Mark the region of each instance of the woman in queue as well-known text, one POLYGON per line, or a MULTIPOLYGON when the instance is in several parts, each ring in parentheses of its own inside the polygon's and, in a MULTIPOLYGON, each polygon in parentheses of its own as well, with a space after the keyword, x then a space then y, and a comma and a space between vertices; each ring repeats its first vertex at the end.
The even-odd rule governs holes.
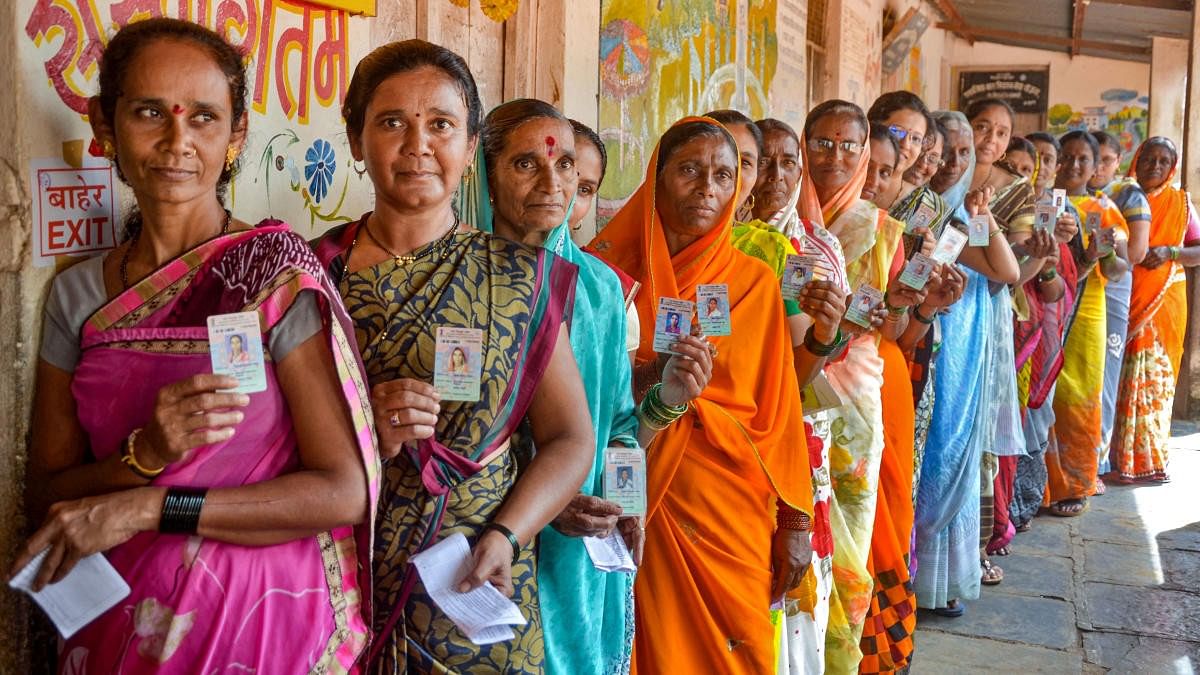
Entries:
POLYGON ((716 120, 686 117, 665 132, 650 160, 645 181, 590 247, 643 284, 637 300, 642 329, 635 373, 636 390, 646 392, 643 406, 662 430, 648 449, 648 496, 645 549, 635 588, 637 633, 634 644, 633 673, 690 672, 759 673, 775 669, 775 635, 767 608, 802 579, 809 561, 812 500, 799 390, 791 360, 791 344, 779 289, 770 268, 736 251, 730 243, 739 179, 739 148, 716 120), (662 400, 662 368, 669 354, 656 354, 653 341, 659 298, 695 299, 697 284, 727 284, 732 338, 709 338, 714 354, 708 386, 687 406, 671 407, 662 400))
MULTIPOLYGON (((550 104, 531 98, 505 102, 486 116, 475 170, 482 193, 476 204, 490 206, 476 215, 477 226, 505 238, 548 250, 580 267, 571 315, 571 345, 583 379, 589 415, 595 433, 593 466, 579 493, 539 536, 538 584, 548 673, 572 674, 628 672, 633 624, 632 575, 597 570, 583 543, 583 537, 608 537, 616 527, 626 534, 636 562, 640 562, 641 518, 624 515, 619 505, 604 498, 605 449, 611 447, 636 448, 649 446, 658 430, 649 417, 636 415, 631 391, 632 376, 626 352, 625 312, 618 277, 604 262, 582 251, 569 237, 569 221, 582 172, 578 169, 576 135, 569 121, 550 104)), ((670 407, 686 404, 706 387, 712 359, 702 339, 684 335, 665 371, 659 398, 670 407)))
POLYGON ((318 254, 337 283, 352 319, 370 384, 381 453, 386 462, 374 557, 375 639, 369 657, 374 672, 434 671, 448 667, 460 672, 543 672, 544 658, 534 539, 572 501, 593 465, 594 435, 586 415, 562 415, 562 409, 588 410, 587 399, 565 327, 579 268, 549 252, 497 238, 463 224, 453 209, 454 195, 475 152, 483 116, 476 85, 464 61, 453 52, 421 40, 407 40, 377 48, 356 66, 343 109, 353 156, 364 163, 375 190, 375 209, 357 221, 328 232, 317 245, 318 254), (453 535, 464 535, 471 547, 470 570, 457 587, 461 592, 489 582, 517 603, 526 622, 511 640, 479 645, 465 636, 433 601, 411 562, 414 555, 453 535), (475 342, 478 385, 435 387, 442 334, 475 342), (518 476, 509 438, 527 415, 538 452, 518 476))
POLYGON ((1065 190, 1084 224, 1082 232, 1086 247, 1079 278, 1086 280, 1077 300, 1077 306, 1064 347, 1064 364, 1058 378, 1054 402, 1056 444, 1047 450, 1045 458, 1048 475, 1046 501, 1052 514, 1069 517, 1078 516, 1087 510, 1090 498, 1097 488, 1099 456, 1103 445, 1102 411, 1103 367, 1095 367, 1105 362, 1106 336, 1106 314, 1105 287, 1108 279, 1119 279, 1128 270, 1127 255, 1128 229, 1120 211, 1110 199, 1093 197, 1086 185, 1093 176, 1099 156, 1099 145, 1088 132, 1069 132, 1059 139, 1062 149, 1055 187, 1065 190))
POLYGON ((1174 141, 1157 135, 1145 141, 1134 156, 1130 171, 1148 197, 1152 218, 1146 256, 1134 268, 1130 306, 1128 339, 1117 407, 1117 420, 1113 436, 1112 464, 1119 480, 1126 483, 1162 483, 1168 480, 1168 444, 1175 387, 1181 362, 1187 314, 1184 269, 1200 264, 1200 223, 1188 193, 1172 184, 1177 171, 1179 154, 1174 141))
POLYGON ((88 102, 94 136, 135 196, 137 207, 126 226, 127 239, 109 254, 84 261, 57 276, 49 295, 39 367, 28 483, 33 518, 48 517, 18 556, 14 571, 45 550, 35 587, 59 581, 90 553, 102 552, 131 589, 127 597, 66 640, 59 654, 62 671, 183 673, 204 670, 347 671, 366 650, 370 612, 369 549, 379 470, 362 370, 352 346, 352 328, 335 290, 304 240, 276 220, 253 227, 233 218, 222 202, 247 134, 246 77, 242 55, 215 33, 190 22, 153 18, 123 28, 108 43, 99 63, 100 93, 88 102), (245 327, 229 335, 263 351, 240 364, 248 380, 212 372, 212 354, 223 354, 225 340, 212 321, 245 327))

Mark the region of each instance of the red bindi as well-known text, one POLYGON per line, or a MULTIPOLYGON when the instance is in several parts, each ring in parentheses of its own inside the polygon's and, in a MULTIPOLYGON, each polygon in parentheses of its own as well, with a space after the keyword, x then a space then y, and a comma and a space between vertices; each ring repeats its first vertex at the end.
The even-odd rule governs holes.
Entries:
POLYGON ((185 108, 179 104, 175 104, 172 109, 172 112, 177 115, 180 115, 185 112, 185 108))
POLYGON ((553 158, 554 154, 554 148, 556 144, 556 139, 552 136, 547 136, 545 139, 545 143, 548 148, 548 156, 553 158))

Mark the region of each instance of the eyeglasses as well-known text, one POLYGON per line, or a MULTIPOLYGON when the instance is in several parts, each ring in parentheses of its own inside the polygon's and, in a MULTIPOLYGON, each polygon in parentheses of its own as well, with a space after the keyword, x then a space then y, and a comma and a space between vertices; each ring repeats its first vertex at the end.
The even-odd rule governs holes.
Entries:
POLYGON ((945 166, 945 161, 936 153, 925 153, 919 157, 918 162, 939 169, 945 166))
POLYGON ((808 140, 807 144, 810 151, 815 153, 826 154, 832 154, 837 147, 847 154, 858 154, 862 149, 864 144, 853 141, 844 141, 836 142, 830 139, 824 138, 816 138, 808 140))
POLYGON ((898 141, 903 141, 906 139, 913 144, 920 146, 923 144, 924 138, 922 134, 919 134, 899 126, 893 125, 888 127, 888 132, 898 141))

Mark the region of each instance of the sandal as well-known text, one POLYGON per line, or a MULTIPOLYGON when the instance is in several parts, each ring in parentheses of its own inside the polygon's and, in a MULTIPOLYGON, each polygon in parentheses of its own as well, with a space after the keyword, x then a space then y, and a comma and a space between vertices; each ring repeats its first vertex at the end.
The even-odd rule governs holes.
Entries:
POLYGON ((949 618, 957 618, 962 616, 965 612, 965 605, 957 600, 951 600, 946 607, 935 608, 932 611, 937 615, 949 618))
POLYGON ((1106 494, 1106 483, 1101 479, 1097 477, 1094 487, 1093 496, 1098 496, 1106 494))
POLYGON ((1015 527, 1015 531, 1018 533, 1022 533, 1030 531, 1032 524, 1030 520, 1015 527))
POLYGON ((1004 546, 997 549, 987 551, 988 555, 1007 556, 1011 554, 1011 550, 1008 546, 1004 546))
POLYGON ((1060 517, 1077 517, 1088 511, 1090 505, 1087 498, 1081 498, 1079 499, 1073 499, 1063 500, 1050 505, 1049 510, 1051 514, 1060 517))
POLYGON ((1004 580, 1004 574, 1002 568, 994 565, 987 558, 983 558, 980 562, 982 570, 981 585, 992 586, 998 585, 1004 580))

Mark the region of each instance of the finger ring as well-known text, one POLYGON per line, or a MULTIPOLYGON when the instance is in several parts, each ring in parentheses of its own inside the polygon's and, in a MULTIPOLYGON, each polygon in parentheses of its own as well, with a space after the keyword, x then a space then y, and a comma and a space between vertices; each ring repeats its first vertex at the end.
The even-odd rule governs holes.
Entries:
POLYGON ((397 427, 401 426, 401 422, 399 416, 397 412, 393 412, 389 418, 389 422, 392 427, 397 427))

